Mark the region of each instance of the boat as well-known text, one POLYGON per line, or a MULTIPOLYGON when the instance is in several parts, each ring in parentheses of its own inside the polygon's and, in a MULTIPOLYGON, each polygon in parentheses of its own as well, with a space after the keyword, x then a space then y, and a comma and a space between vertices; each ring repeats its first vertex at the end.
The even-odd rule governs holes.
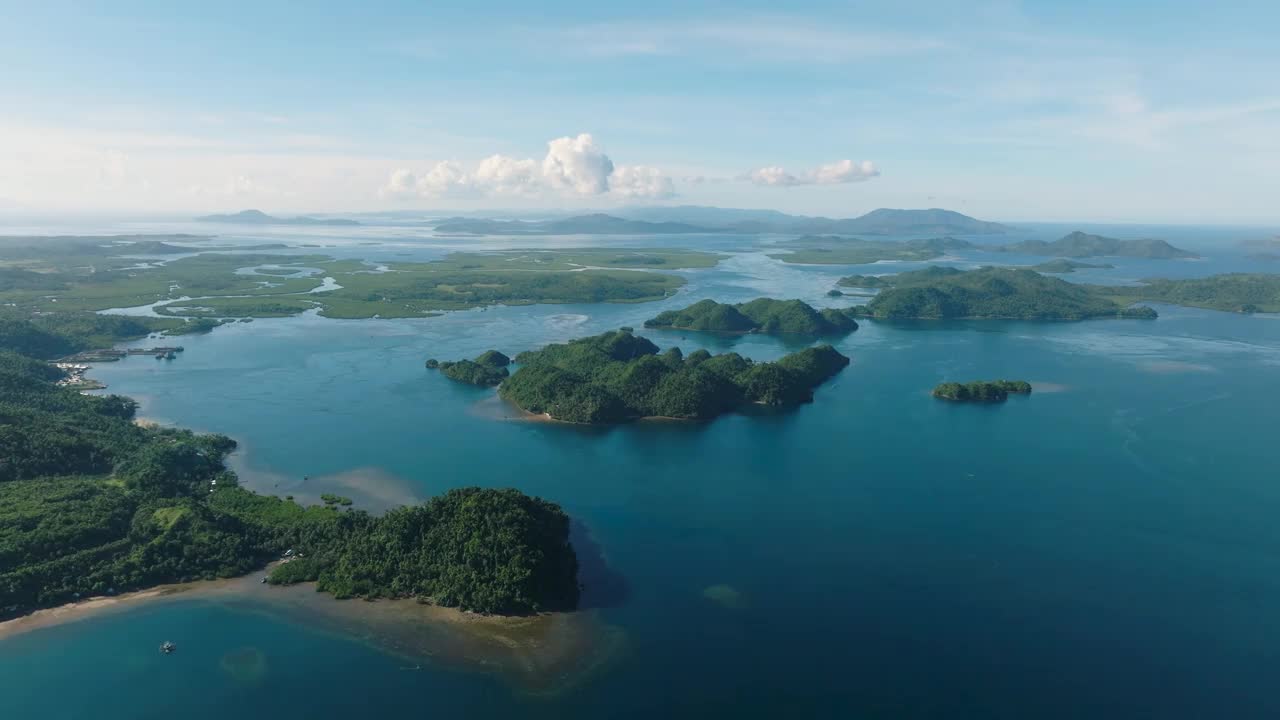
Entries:
POLYGON ((163 654, 170 654, 176 650, 176 646, 171 641, 165 641, 160 647, 160 652, 163 654))

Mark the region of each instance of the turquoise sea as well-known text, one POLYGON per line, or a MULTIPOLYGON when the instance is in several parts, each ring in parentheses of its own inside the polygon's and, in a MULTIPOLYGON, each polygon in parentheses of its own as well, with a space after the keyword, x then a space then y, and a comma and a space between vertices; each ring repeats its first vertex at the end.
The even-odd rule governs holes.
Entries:
MULTIPOLYGON (((575 519, 589 562, 588 604, 628 639, 613 661, 580 685, 552 697, 528 697, 498 675, 425 665, 416 671, 355 634, 265 611, 250 600, 179 599, 22 634, 0 641, 0 718, 452 717, 1243 718, 1280 716, 1280 448, 1280 318, 1161 306, 1158 321, 871 323, 834 344, 854 362, 795 412, 594 429, 518 420, 488 391, 457 385, 423 368, 425 358, 456 359, 494 348, 510 353, 626 325, 705 297, 734 302, 765 295, 839 306, 852 300, 823 295, 842 274, 908 270, 918 265, 792 267, 766 257, 759 239, 742 237, 431 239, 407 230, 233 231, 232 240, 332 244, 325 252, 379 260, 433 257, 458 246, 661 245, 733 251, 718 268, 684 272, 690 284, 663 303, 492 308, 418 320, 338 321, 309 316, 239 323, 183 340, 186 352, 170 363, 137 356, 92 372, 115 392, 138 398, 147 419, 231 435, 242 445, 233 461, 244 482, 260 490, 309 498, 335 488, 376 509, 464 485, 513 486, 561 503, 575 519), (1037 391, 998 407, 954 406, 928 397, 938 381, 1028 378, 1037 391), (251 678, 225 670, 224 655, 255 647, 265 664, 251 678), (181 647, 172 657, 155 651, 168 638, 181 647)), ((1206 255, 1200 262, 1116 260, 1117 269, 1063 276, 1074 281, 1129 282, 1152 275, 1198 275, 1252 268, 1235 243, 1257 232, 1203 229, 1165 238, 1206 255)), ((770 360, 804 344, 797 340, 642 331, 661 346, 702 347, 770 360)), ((952 260, 959 265, 1039 260, 977 253, 952 260)))

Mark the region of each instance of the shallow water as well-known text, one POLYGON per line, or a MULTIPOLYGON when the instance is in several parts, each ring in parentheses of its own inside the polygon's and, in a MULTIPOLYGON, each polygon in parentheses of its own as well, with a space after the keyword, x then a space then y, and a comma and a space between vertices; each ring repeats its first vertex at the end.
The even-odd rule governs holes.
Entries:
MULTIPOLYGON (((824 297, 837 277, 870 267, 806 267, 772 262, 748 238, 698 240, 736 253, 717 269, 682 272, 691 281, 678 297, 660 303, 493 308, 415 320, 337 321, 312 316, 229 325, 182 341, 187 351, 171 363, 137 357, 94 369, 113 391, 139 398, 148 418, 231 435, 241 442, 235 468, 256 488, 308 497, 336 488, 372 508, 399 503, 461 485, 514 486, 561 503, 599 545, 598 562, 619 575, 596 612, 627 634, 627 652, 588 683, 552 698, 530 698, 500 676, 435 669, 399 670, 406 663, 342 632, 255 611, 253 603, 173 602, 14 637, 0 643, 0 717, 296 716, 647 717, 1264 717, 1280 711, 1274 692, 1280 631, 1280 503, 1274 434, 1280 420, 1280 321, 1160 305, 1158 321, 871 323, 835 343, 854 363, 796 412, 596 429, 512 420, 489 391, 456 385, 422 367, 425 358, 468 358, 494 346, 507 353, 631 324, 704 297, 735 301, 768 295, 839 306, 850 299, 824 297), (1032 379, 1038 392, 995 408, 945 404, 927 396, 938 381, 1001 377, 1032 379), (250 683, 219 669, 222 656, 247 646, 262 652, 262 681, 250 683), (181 652, 163 658, 154 649, 165 638, 179 643, 181 652)), ((806 344, 801 340, 653 331, 654 342, 771 359, 806 344)), ((1242 258, 1225 251, 1197 264, 1126 260, 1113 278, 1173 273, 1169 268, 1248 269, 1242 258)), ((428 257, 442 246, 397 230, 395 251, 428 257)), ((385 261, 367 229, 347 238, 346 252, 385 261)), ((656 238, 652 244, 697 246, 692 239, 656 238)), ((279 241, 280 232, 245 239, 279 241)))

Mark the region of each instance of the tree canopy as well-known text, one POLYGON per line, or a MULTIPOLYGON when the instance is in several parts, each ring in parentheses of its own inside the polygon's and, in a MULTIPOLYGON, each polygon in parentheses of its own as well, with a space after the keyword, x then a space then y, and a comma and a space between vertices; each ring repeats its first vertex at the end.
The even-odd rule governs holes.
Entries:
POLYGON ((779 300, 761 298, 746 303, 724 304, 708 299, 679 310, 666 311, 645 322, 645 327, 721 332, 756 332, 768 334, 800 334, 817 336, 853 332, 858 326, 851 309, 829 309, 817 310, 800 300, 779 300))
POLYGON ((793 405, 811 400, 815 388, 845 367, 850 361, 829 345, 808 348, 771 363, 756 363, 733 352, 714 356, 702 349, 686 357, 675 347, 663 353, 650 340, 619 330, 519 354, 515 361, 522 366, 501 385, 500 394, 523 409, 565 421, 583 423, 617 423, 644 417, 709 419, 751 403, 770 405, 793 405))

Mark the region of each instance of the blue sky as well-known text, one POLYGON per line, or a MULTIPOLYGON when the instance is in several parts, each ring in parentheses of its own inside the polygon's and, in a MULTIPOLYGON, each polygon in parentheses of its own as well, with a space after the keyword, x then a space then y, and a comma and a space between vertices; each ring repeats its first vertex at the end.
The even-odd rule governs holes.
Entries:
POLYGON ((0 208, 182 212, 260 207, 273 211, 347 211, 404 208, 593 208, 662 203, 709 204, 849 216, 878 207, 946 207, 997 220, 1280 223, 1280 55, 1273 31, 1280 26, 1280 2, 1251 2, 681 3, 338 3, 0 2, 0 208))

